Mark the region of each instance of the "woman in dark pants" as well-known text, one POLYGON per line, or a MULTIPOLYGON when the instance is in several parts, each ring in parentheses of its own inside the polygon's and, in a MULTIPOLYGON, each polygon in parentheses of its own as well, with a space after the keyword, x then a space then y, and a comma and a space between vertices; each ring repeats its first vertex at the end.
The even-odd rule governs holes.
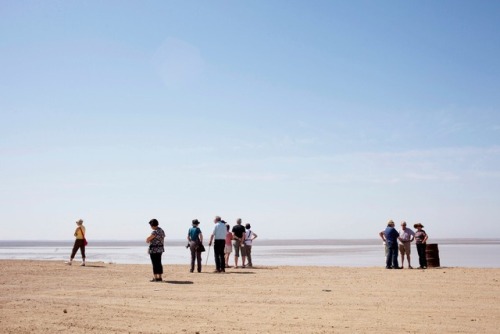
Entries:
POLYGON ((427 267, 426 252, 426 242, 428 238, 428 236, 424 230, 421 228, 425 227, 422 224, 418 223, 413 225, 417 230, 415 233, 415 238, 417 250, 419 258, 419 263, 420 265, 419 269, 426 269, 427 267))
POLYGON ((85 250, 85 233, 86 229, 83 225, 83 220, 81 219, 76 222, 77 226, 77 227, 74 233, 75 238, 75 242, 70 257, 70 261, 66 262, 68 265, 72 265, 72 262, 78 250, 79 249, 80 249, 82 258, 82 262, 81 266, 85 266, 85 261, 86 257, 85 250))
POLYGON ((150 282, 161 282, 162 280, 163 269, 162 262, 162 254, 164 251, 164 242, 165 234, 163 230, 158 226, 159 224, 156 219, 152 219, 149 223, 153 231, 150 236, 146 240, 146 242, 149 243, 149 252, 153 268, 154 277, 150 282))
POLYGON ((201 251, 199 245, 203 243, 203 236, 201 231, 198 225, 201 223, 196 219, 192 221, 192 227, 189 229, 187 238, 189 243, 189 247, 191 252, 191 262, 190 273, 194 272, 195 260, 197 261, 197 272, 201 272, 202 268, 202 264, 201 251))

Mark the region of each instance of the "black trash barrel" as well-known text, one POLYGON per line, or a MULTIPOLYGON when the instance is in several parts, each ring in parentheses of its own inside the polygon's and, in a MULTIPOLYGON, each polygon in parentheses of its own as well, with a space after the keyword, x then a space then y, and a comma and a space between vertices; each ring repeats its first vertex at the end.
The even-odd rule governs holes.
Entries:
POLYGON ((438 244, 427 244, 426 247, 426 254, 427 266, 430 267, 440 267, 440 263, 439 252, 438 244))

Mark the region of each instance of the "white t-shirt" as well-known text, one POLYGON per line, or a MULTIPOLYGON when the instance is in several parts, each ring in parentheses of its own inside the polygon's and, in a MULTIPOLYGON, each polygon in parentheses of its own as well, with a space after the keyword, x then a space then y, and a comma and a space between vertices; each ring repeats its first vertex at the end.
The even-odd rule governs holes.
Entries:
POLYGON ((251 240, 252 234, 253 234, 251 230, 246 230, 245 239, 245 244, 248 245, 252 245, 252 238, 251 240))
MULTIPOLYGON (((415 237, 415 234, 411 229, 407 228, 406 229, 402 229, 398 231, 400 236, 399 236, 403 241, 407 241, 407 242, 411 240, 411 236, 415 237)), ((398 239, 398 241, 400 244, 402 243, 401 240, 398 239)))

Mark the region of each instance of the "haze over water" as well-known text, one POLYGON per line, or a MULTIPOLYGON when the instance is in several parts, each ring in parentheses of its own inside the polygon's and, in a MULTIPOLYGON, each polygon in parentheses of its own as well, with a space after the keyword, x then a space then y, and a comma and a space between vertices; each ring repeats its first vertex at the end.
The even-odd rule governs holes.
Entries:
MULTIPOLYGON (((384 247, 379 240, 324 240, 256 240, 253 249, 253 261, 255 266, 275 266, 282 265, 305 266, 340 266, 357 267, 384 266, 384 247)), ((467 267, 500 268, 500 239, 443 239, 431 241, 438 244, 442 267, 467 267)), ((90 241, 86 250, 88 262, 122 263, 127 264, 149 264, 150 260, 145 243, 138 241, 90 241)), ((67 260, 72 248, 72 242, 66 241, 0 241, 0 259, 58 260, 62 261, 67 260)), ((163 260, 163 264, 189 264, 190 253, 185 247, 186 242, 181 240, 167 241, 163 260)), ((412 245, 412 266, 418 267, 418 256, 414 245, 412 245)), ((208 264, 213 266, 213 248, 210 252, 208 264)), ((206 263, 207 251, 203 255, 203 263, 206 263)), ((79 252, 74 260, 80 261, 79 252)), ((233 255, 229 263, 233 265, 233 255)))

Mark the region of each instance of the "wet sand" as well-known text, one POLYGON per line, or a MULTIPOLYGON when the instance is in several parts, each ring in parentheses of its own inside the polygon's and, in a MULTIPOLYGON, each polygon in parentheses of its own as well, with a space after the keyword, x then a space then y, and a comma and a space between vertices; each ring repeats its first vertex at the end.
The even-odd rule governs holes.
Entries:
POLYGON ((210 273, 214 268, 210 265, 201 273, 189 273, 188 266, 172 265, 165 266, 165 283, 150 283, 151 267, 147 265, 136 265, 89 263, 87 267, 67 266, 62 262, 15 260, 1 260, 0 266, 0 333, 266 333, 497 333, 500 325, 500 269, 445 268, 422 270, 387 270, 381 268, 305 267, 259 267, 252 269, 230 269, 224 274, 210 273))

